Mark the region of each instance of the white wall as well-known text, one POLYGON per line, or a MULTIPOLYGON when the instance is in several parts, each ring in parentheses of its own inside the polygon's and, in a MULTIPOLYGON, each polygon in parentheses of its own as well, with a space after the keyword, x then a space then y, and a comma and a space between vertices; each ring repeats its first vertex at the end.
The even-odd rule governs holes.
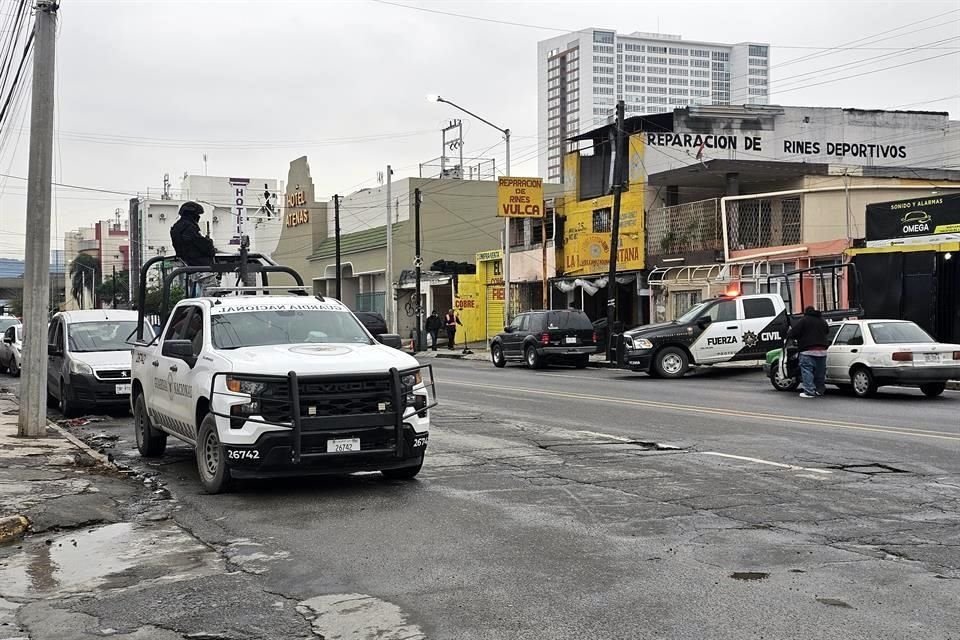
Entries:
MULTIPOLYGON (((384 227, 387 221, 386 200, 386 184, 377 187, 366 189, 341 197, 340 202, 341 233, 344 235, 378 227, 384 227)), ((409 178, 392 181, 392 193, 391 214, 394 222, 409 220, 412 203, 409 196, 410 191, 409 178), (399 198, 399 217, 395 209, 395 204, 399 198)), ((335 212, 332 198, 327 205, 327 221, 328 237, 332 237, 335 232, 334 218, 335 212)))
MULTIPOLYGON (((765 106, 760 109, 783 109, 783 114, 773 116, 770 129, 741 128, 741 120, 754 118, 748 114, 725 117, 697 118, 702 127, 703 120, 712 121, 712 132, 718 135, 734 135, 737 139, 737 149, 704 148, 704 161, 726 159, 820 163, 841 165, 940 168, 960 168, 960 123, 950 122, 945 114, 851 110, 835 108, 765 106), (840 144, 875 145, 872 157, 851 153, 840 155, 829 147, 840 144), (746 136, 759 138, 760 149, 746 150, 744 140, 746 136), (799 151, 797 145, 810 144, 799 151), (795 144, 788 148, 785 143, 795 144)), ((644 163, 649 174, 696 164, 697 133, 706 133, 701 127, 697 132, 687 127, 684 110, 677 110, 674 116, 674 133, 688 133, 692 136, 676 145, 667 132, 647 133, 644 163)), ((697 107, 691 107, 691 114, 696 113, 697 107)), ((737 109, 731 106, 716 109, 737 109)), ((712 107, 702 107, 707 113, 712 107)))

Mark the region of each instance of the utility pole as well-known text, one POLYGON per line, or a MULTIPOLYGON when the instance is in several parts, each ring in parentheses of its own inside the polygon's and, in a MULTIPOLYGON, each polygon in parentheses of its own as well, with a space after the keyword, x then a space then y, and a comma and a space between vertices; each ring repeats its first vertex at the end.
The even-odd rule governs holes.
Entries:
POLYGON ((608 293, 607 308, 607 352, 609 361, 613 362, 616 356, 613 347, 613 335, 616 312, 617 285, 616 280, 620 219, 621 201, 626 171, 626 155, 624 151, 624 123, 625 109, 623 100, 618 100, 616 108, 616 129, 614 139, 614 164, 612 189, 614 197, 613 201, 609 269, 607 288, 608 293))
MULTIPOLYGON (((504 222, 504 253, 503 266, 502 270, 504 282, 504 326, 508 326, 512 318, 511 307, 510 262, 510 235, 511 217, 505 217, 504 222)), ((503 130, 505 138, 505 175, 510 177, 510 129, 508 128, 503 130)))
POLYGON ((47 360, 47 326, 49 318, 51 198, 54 103, 56 14, 58 7, 56 0, 36 0, 36 10, 31 112, 31 123, 27 195, 24 290, 24 361, 29 365, 23 368, 21 387, 21 406, 18 422, 18 435, 22 437, 44 437, 46 433, 47 370, 44 364, 47 360))
POLYGON ((112 308, 115 309, 117 308, 117 291, 116 268, 115 264, 112 268, 112 308))
POLYGON ((342 291, 341 254, 341 240, 340 217, 340 204, 338 194, 334 194, 335 232, 335 253, 336 275, 336 299, 341 301, 342 291))
POLYGON ((415 302, 416 324, 416 351, 423 350, 423 345, 422 318, 421 299, 421 269, 422 265, 421 246, 421 220, 420 216, 421 192, 419 188, 415 188, 415 256, 414 260, 415 272, 415 302))
POLYGON ((393 169, 387 164, 386 179, 386 254, 385 280, 385 318, 388 329, 391 333, 395 333, 396 329, 394 320, 395 312, 393 298, 393 238, 392 228, 393 224, 391 184, 393 169))

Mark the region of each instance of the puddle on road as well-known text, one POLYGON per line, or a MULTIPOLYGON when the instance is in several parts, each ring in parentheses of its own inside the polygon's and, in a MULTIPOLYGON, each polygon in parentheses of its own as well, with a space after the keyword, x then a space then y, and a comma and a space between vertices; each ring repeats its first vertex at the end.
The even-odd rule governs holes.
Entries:
POLYGON ((406 615, 397 605, 364 594, 337 594, 311 598, 298 604, 296 610, 310 621, 314 632, 326 640, 366 640, 372 638, 379 640, 423 640, 427 637, 418 626, 407 622, 406 615))
POLYGON ((218 556, 174 525, 141 525, 130 523, 118 523, 95 528, 75 531, 50 538, 34 537, 24 544, 23 550, 0 561, 0 596, 8 598, 31 598, 91 592, 95 588, 115 589, 128 587, 147 581, 178 581, 212 574, 223 570, 218 556))

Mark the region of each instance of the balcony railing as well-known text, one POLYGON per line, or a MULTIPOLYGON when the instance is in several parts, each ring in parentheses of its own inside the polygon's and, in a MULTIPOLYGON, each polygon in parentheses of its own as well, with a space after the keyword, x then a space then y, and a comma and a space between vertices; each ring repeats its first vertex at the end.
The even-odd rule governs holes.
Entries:
POLYGON ((650 211, 647 216, 647 254, 653 256, 704 251, 714 251, 722 249, 722 232, 720 218, 719 199, 710 199, 664 207, 650 211))

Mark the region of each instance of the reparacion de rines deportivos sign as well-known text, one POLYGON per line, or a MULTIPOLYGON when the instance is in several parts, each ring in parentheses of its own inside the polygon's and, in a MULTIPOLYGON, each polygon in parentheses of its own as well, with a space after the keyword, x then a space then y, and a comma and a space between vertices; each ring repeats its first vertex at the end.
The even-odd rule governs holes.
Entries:
MULTIPOLYGON (((775 151, 761 136, 738 134, 709 134, 658 132, 647 132, 646 137, 646 144, 650 146, 682 148, 696 152, 698 156, 712 150, 739 150, 759 153, 775 151)), ((823 156, 889 159, 907 159, 907 146, 901 145, 836 141, 816 141, 784 139, 776 141, 776 152, 793 156, 823 156)))

